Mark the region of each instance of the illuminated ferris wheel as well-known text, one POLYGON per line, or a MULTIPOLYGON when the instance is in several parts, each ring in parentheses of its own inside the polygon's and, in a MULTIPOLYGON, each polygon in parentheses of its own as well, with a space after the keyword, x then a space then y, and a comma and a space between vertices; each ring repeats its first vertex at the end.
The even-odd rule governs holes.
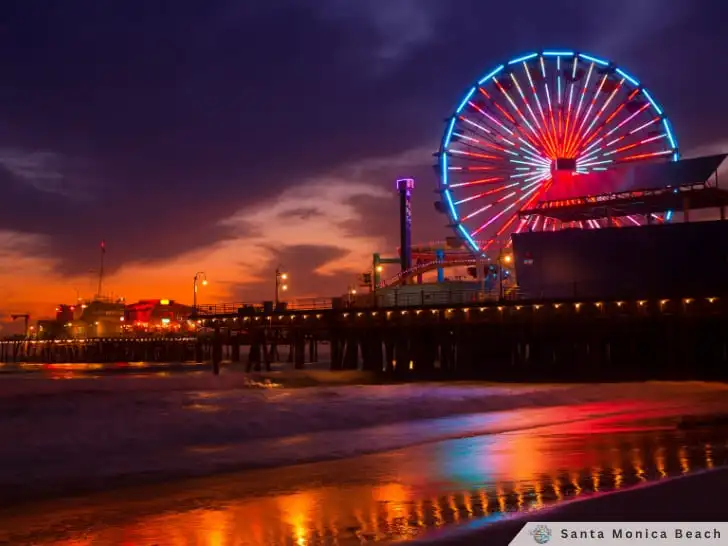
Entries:
MULTIPOLYGON (((556 220, 538 215, 518 215, 543 200, 552 187, 567 184, 578 186, 592 173, 610 170, 618 166, 654 161, 677 161, 679 157, 677 142, 662 108, 638 80, 609 61, 579 52, 547 50, 522 56, 492 69, 468 91, 449 120, 438 155, 442 210, 447 213, 459 237, 476 253, 482 253, 493 241, 501 240, 512 232, 551 230, 567 227, 594 229, 606 226, 606 220, 590 220, 561 225, 556 220)), ((647 219, 638 215, 615 219, 616 225, 643 225, 647 219)), ((669 221, 670 212, 654 216, 660 221, 669 221)), ((585 191, 598 195, 598 188, 585 186, 585 191)))

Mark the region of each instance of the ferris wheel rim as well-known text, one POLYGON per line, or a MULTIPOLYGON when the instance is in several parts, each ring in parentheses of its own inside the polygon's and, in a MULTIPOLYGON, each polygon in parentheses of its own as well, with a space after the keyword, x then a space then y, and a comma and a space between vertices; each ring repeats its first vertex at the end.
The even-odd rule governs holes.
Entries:
MULTIPOLYGON (((661 153, 670 156, 671 161, 677 161, 680 156, 678 144, 672 125, 661 104, 657 102, 644 84, 614 62, 582 51, 561 49, 544 49, 517 56, 508 61, 495 66, 472 85, 467 88, 454 112, 446 120, 446 128, 441 139, 438 153, 438 190, 442 197, 441 201, 445 203, 445 210, 450 222, 450 227, 455 229, 456 233, 474 254, 486 255, 483 249, 477 242, 473 234, 469 233, 462 221, 458 206, 454 200, 449 169, 452 140, 458 118, 476 93, 491 82, 502 72, 506 71, 508 67, 522 63, 525 67, 527 62, 539 58, 542 65, 544 58, 570 59, 575 59, 573 63, 575 71, 577 61, 582 60, 591 64, 592 69, 596 64, 607 74, 616 74, 629 84, 633 93, 640 94, 646 99, 650 110, 659 116, 670 144, 669 150, 661 153)), ((520 208, 515 211, 517 215, 520 208)))

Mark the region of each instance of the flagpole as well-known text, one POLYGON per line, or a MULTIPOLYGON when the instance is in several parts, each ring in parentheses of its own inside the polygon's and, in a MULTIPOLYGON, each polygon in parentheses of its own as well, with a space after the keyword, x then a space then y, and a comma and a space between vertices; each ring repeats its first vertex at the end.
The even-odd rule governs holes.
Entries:
POLYGON ((105 241, 102 240, 100 246, 101 254, 100 259, 99 280, 98 287, 98 291, 97 295, 98 299, 102 299, 102 289, 104 270, 105 245, 105 241))

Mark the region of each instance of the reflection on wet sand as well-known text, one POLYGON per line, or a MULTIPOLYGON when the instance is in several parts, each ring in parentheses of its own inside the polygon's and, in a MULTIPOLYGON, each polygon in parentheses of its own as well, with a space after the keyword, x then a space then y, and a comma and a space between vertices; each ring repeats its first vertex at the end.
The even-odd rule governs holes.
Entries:
POLYGON ((728 446, 723 435, 669 431, 644 431, 603 434, 581 434, 562 426, 562 433, 549 435, 525 432, 457 440, 368 457, 367 477, 358 477, 361 458, 320 465, 339 465, 334 485, 313 478, 302 468, 298 485, 284 485, 269 476, 265 492, 243 494, 229 490, 248 475, 229 476, 227 486, 196 487, 184 493, 184 502, 167 502, 170 513, 138 504, 88 504, 87 508, 56 516, 53 527, 32 532, 31 516, 0 519, 0 526, 9 534, 0 533, 0 542, 68 545, 161 545, 170 546, 194 544, 217 546, 279 544, 306 546, 317 544, 360 544, 366 542, 415 538, 425 530, 498 513, 537 509, 554 502, 600 491, 607 491, 719 465, 728 461, 728 446), (342 467, 349 478, 341 480, 342 467), (299 490, 281 491, 281 487, 299 490))

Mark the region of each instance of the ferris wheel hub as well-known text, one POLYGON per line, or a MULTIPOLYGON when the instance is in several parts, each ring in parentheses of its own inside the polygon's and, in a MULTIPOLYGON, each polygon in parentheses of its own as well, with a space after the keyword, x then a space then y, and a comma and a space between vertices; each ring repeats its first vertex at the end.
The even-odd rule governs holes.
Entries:
POLYGON ((576 159, 574 158, 556 158, 552 163, 551 168, 552 172, 555 171, 564 171, 573 172, 577 170, 576 159))

